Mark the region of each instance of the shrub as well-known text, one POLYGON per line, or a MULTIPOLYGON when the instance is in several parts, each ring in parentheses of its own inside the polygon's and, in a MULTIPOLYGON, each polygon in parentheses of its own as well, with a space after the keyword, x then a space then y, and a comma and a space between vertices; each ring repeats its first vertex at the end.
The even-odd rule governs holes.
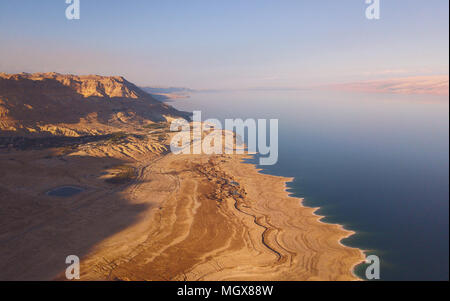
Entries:
POLYGON ((115 168, 119 170, 119 172, 118 173, 114 175, 114 177, 106 179, 105 181, 112 184, 124 184, 130 182, 135 178, 136 174, 135 170, 132 166, 123 165, 115 168))

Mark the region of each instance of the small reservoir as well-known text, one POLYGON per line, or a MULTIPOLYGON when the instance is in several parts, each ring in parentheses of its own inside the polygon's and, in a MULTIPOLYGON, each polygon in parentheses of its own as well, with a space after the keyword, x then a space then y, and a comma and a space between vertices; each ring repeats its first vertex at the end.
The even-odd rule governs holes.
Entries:
POLYGON ((71 186, 62 186, 51 190, 46 193, 48 196, 61 197, 71 197, 80 193, 85 190, 83 188, 71 186))

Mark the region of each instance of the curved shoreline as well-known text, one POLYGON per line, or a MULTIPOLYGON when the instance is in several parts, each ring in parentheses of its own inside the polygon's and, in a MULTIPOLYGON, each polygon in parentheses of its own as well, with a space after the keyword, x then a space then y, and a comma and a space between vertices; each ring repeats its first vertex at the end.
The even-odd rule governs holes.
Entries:
POLYGON ((365 251, 359 248, 346 245, 342 241, 345 239, 357 234, 357 231, 347 229, 342 225, 338 223, 332 223, 323 221, 327 216, 316 213, 322 208, 320 206, 314 207, 308 206, 304 204, 305 199, 301 197, 295 196, 295 193, 289 192, 288 189, 289 189, 288 184, 293 182, 295 179, 295 177, 287 177, 280 175, 270 173, 266 170, 262 168, 258 167, 258 164, 252 162, 244 161, 251 158, 254 159, 255 154, 249 154, 248 157, 242 158, 242 163, 247 164, 253 165, 256 169, 258 173, 262 175, 266 175, 284 178, 285 180, 285 186, 284 190, 288 196, 288 197, 298 199, 300 206, 309 208, 314 209, 313 214, 314 216, 318 217, 318 222, 328 225, 335 225, 340 227, 342 231, 343 231, 349 234, 341 238, 338 242, 342 247, 356 249, 360 251, 362 257, 362 261, 354 263, 354 264, 351 268, 351 272, 355 278, 359 278, 356 280, 364 281, 364 279, 358 276, 355 272, 356 267, 361 264, 365 262, 365 251))
POLYGON ((141 215, 140 221, 98 244, 91 253, 82 260, 82 280, 204 280, 215 281, 256 280, 294 281, 301 280, 362 280, 353 273, 353 268, 365 258, 361 250, 342 245, 341 240, 354 234, 341 226, 322 222, 322 216, 315 214, 316 208, 303 206, 300 198, 292 197, 286 189, 289 178, 262 174, 254 164, 244 162, 245 155, 179 155, 167 154, 149 164, 142 171, 139 181, 124 192, 132 202, 142 203, 148 200, 148 196, 158 192, 151 200, 151 208, 141 215))
POLYGON ((343 225, 336 223, 329 223, 322 220, 327 216, 316 213, 322 208, 320 207, 314 207, 308 206, 304 204, 305 199, 301 197, 295 196, 295 193, 289 192, 288 189, 289 189, 288 184, 293 182, 295 179, 295 177, 287 177, 280 175, 270 173, 266 170, 262 168, 258 167, 258 164, 252 162, 244 161, 248 159, 253 159, 255 155, 251 154, 252 155, 248 155, 242 159, 241 163, 246 164, 252 165, 260 175, 269 176, 279 177, 284 179, 284 191, 289 198, 298 199, 300 207, 315 209, 312 213, 316 218, 317 216, 317 221, 325 225, 332 225, 337 226, 346 234, 341 237, 338 242, 341 246, 345 248, 356 249, 360 252, 362 260, 354 263, 350 270, 353 276, 357 278, 356 280, 365 280, 358 276, 355 272, 355 268, 359 265, 364 262, 365 258, 364 250, 346 245, 342 241, 345 239, 357 234, 357 232, 353 230, 346 229, 343 225))
MULTIPOLYGON (((357 231, 353 230, 346 229, 344 225, 336 223, 329 223, 322 220, 328 216, 317 214, 317 212, 321 209, 320 205, 319 207, 311 207, 304 204, 304 198, 294 196, 293 194, 288 191, 288 187, 287 184, 292 182, 296 179, 293 177, 290 181, 286 180, 286 188, 285 190, 289 197, 297 198, 300 202, 300 206, 305 207, 312 208, 316 210, 312 213, 316 216, 319 217, 319 222, 325 224, 332 225, 336 225, 340 226, 343 231, 348 232, 349 232, 348 236, 346 236, 339 240, 339 244, 343 246, 343 247, 347 247, 357 249, 361 252, 361 256, 365 259, 365 251, 361 249, 356 247, 352 247, 347 245, 342 242, 345 239, 357 234, 357 231)), ((360 280, 364 280, 355 273, 355 268, 359 265, 365 261, 362 261, 358 263, 355 263, 351 269, 352 274, 360 280)))
MULTIPOLYGON (((64 279, 64 260, 69 253, 79 255, 81 260, 81 280, 326 280, 361 280, 352 273, 353 267, 364 259, 361 250, 345 246, 340 241, 353 234, 339 225, 321 222, 323 217, 315 213, 317 209, 303 206, 302 199, 291 196, 287 189, 288 178, 264 174, 253 164, 244 162, 245 155, 189 155, 157 154, 146 151, 146 141, 136 141, 121 146, 83 148, 61 160, 56 156, 52 157, 46 173, 32 179, 34 184, 29 187, 31 195, 38 195, 40 204, 51 204, 52 211, 37 210, 35 199, 10 195, 3 198, 4 203, 21 200, 21 204, 29 204, 21 218, 29 227, 12 229, 3 238, 9 242, 0 246, 3 256, 0 262, 6 268, 1 279, 36 280, 64 279), (117 186, 106 183, 102 176, 105 166, 126 163, 136 169, 136 178, 127 184, 117 186), (54 202, 42 192, 54 187, 67 184, 93 187, 82 194, 69 198, 64 202, 54 202), (24 260, 32 269, 17 269, 24 260), (65 241, 55 246, 54 241, 65 241)), ((17 160, 3 160, 9 169, 17 172, 19 176, 10 179, 23 179, 23 167, 32 176, 41 170, 42 159, 53 150, 38 152, 19 152, 14 155, 17 160), (22 167, 18 162, 29 162, 22 167)), ((22 185, 19 180, 8 185, 22 185)))

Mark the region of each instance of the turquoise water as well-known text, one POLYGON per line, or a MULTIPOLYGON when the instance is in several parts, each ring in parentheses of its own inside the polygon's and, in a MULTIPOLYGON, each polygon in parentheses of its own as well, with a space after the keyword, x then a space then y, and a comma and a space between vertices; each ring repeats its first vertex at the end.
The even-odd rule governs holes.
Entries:
POLYGON ((201 110, 204 118, 279 118, 279 160, 275 166, 262 166, 263 172, 296 178, 290 185, 290 192, 296 196, 305 198, 305 205, 322 207, 319 213, 326 216, 325 221, 341 224, 357 233, 343 243, 366 250, 367 254, 379 255, 381 262, 381 280, 449 280, 449 274, 449 221, 449 137, 449 102, 447 97, 433 96, 416 96, 303 91, 254 91, 250 92, 221 92, 193 94, 190 99, 178 100, 172 104, 178 109, 191 111, 201 110))

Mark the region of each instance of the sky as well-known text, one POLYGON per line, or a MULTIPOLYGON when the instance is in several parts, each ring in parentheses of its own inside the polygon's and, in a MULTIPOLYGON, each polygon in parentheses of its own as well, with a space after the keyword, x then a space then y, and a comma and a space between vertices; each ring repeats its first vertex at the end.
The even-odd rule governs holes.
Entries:
POLYGON ((27 72, 52 72, 82 74, 121 75, 140 86, 174 86, 202 89, 295 88, 319 85, 415 76, 449 75, 449 0, 380 0, 380 20, 368 20, 365 14, 366 6, 365 0, 132 0, 81 0, 81 20, 67 20, 65 14, 67 5, 64 0, 0 0, 0 72, 12 73, 27 72))

